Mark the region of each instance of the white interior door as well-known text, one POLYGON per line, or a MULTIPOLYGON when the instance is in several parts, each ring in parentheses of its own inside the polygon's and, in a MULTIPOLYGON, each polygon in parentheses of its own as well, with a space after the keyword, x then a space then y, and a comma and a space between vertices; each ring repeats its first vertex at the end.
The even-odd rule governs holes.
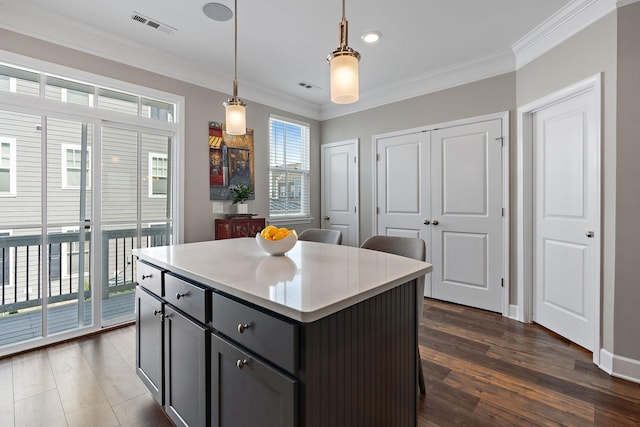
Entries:
POLYGON ((589 350, 594 350, 596 313, 599 260, 596 255, 599 227, 597 219, 600 204, 599 195, 599 152, 593 92, 588 92, 553 105, 535 113, 533 119, 534 167, 534 272, 533 283, 534 291, 533 320, 589 350))
POLYGON ((358 139, 321 145, 321 162, 322 166, 321 177, 321 198, 322 228, 332 229, 341 231, 343 236, 342 245, 359 246, 358 190, 359 186, 358 169, 358 139))
MULTIPOLYGON (((430 136, 428 131, 410 134, 377 139, 377 234, 394 236, 415 237, 424 239, 427 247, 427 262, 431 259, 431 246, 429 242, 429 227, 423 223, 430 217, 430 157, 429 140, 430 136)), ((425 281, 425 295, 430 296, 430 286, 431 274, 427 274, 425 281)))
POLYGON ((502 273, 503 218, 502 213, 502 132, 500 119, 432 131, 431 139, 432 167, 431 205, 432 284, 432 297, 444 300, 502 313, 503 298, 502 273))

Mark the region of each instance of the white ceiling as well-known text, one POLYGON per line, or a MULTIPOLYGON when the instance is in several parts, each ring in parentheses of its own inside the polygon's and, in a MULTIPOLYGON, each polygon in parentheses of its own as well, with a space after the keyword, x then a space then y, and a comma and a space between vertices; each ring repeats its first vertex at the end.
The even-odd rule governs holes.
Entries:
MULTIPOLYGON (((249 102, 260 102, 318 119, 323 119, 426 93, 449 86, 514 70, 516 66, 515 46, 534 31, 544 28, 560 14, 594 0, 429 0, 346 0, 346 15, 349 22, 349 45, 361 53, 360 72, 361 101, 343 107, 331 104, 329 98, 329 72, 325 57, 338 46, 338 26, 341 15, 341 0, 238 0, 238 64, 239 96, 249 102), (367 30, 377 30, 383 34, 379 44, 366 46, 360 36, 367 30), (303 89, 297 84, 302 81, 318 86, 318 90, 303 89)), ((231 94, 233 74, 233 20, 222 22, 212 21, 203 14, 202 8, 209 0, 55 0, 0 0, 0 27, 15 31, 231 94), (171 35, 132 20, 133 11, 176 29, 171 35)), ((218 0, 232 9, 233 0, 218 0)))

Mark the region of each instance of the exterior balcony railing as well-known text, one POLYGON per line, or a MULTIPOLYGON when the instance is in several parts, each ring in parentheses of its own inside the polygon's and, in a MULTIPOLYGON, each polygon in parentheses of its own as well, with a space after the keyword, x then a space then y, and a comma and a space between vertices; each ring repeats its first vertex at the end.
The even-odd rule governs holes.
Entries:
MULTIPOLYGON (((43 252, 41 235, 17 235, 0 237, 0 314, 14 313, 42 305, 42 284, 43 252)), ((81 279, 78 273, 80 232, 53 233, 48 235, 47 253, 49 266, 46 276, 47 295, 49 304, 79 299, 79 286, 85 299, 91 298, 90 268, 91 254, 89 250, 92 232, 85 232, 85 255, 84 267, 85 273, 81 279)), ((137 247, 137 229, 103 230, 102 257, 103 272, 100 283, 103 301, 116 293, 129 291, 135 288, 135 265, 131 257, 131 250, 137 247)), ((155 226, 142 229, 140 247, 162 246, 171 244, 171 226, 155 226)))

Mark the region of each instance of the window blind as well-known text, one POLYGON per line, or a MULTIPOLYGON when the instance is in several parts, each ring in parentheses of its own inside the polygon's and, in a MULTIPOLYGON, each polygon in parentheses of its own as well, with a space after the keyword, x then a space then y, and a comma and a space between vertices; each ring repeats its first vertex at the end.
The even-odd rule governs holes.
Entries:
POLYGON ((309 125, 270 116, 269 123, 270 146, 269 187, 269 209, 270 217, 278 219, 291 218, 306 218, 310 216, 310 162, 309 158, 310 150, 310 134, 309 125))

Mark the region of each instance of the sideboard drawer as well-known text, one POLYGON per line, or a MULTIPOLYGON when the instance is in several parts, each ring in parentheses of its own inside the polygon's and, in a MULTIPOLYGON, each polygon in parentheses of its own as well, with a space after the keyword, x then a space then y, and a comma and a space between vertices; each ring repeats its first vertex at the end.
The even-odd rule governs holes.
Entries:
POLYGON ((214 328, 231 339, 289 372, 295 374, 298 366, 297 350, 298 346, 298 332, 297 325, 275 317, 214 292, 212 299, 212 324, 214 328))
POLYGON ((174 275, 168 272, 165 276, 165 300, 172 305, 205 325, 210 320, 210 299, 207 295, 209 291, 174 275))
POLYGON ((159 297, 163 297, 163 277, 164 271, 156 267, 141 261, 136 261, 136 282, 159 297))

